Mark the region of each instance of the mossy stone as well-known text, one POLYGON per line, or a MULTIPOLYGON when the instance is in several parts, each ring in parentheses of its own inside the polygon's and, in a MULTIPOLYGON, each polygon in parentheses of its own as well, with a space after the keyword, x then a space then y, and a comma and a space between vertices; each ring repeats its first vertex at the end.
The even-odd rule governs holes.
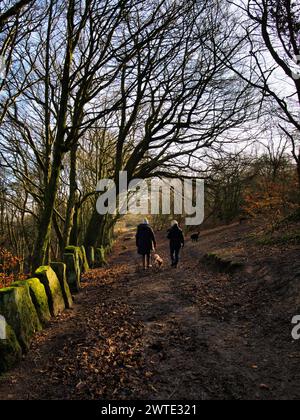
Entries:
POLYGON ((79 261, 73 253, 68 253, 70 254, 64 254, 64 261, 66 265, 66 270, 67 282, 69 286, 72 293, 78 293, 80 290, 81 285, 80 284, 81 277, 81 273, 79 265, 79 261))
POLYGON ((66 308, 69 309, 73 307, 73 301, 71 293, 70 288, 67 282, 66 266, 67 265, 61 262, 55 262, 50 264, 51 267, 56 274, 60 283, 66 308))
POLYGON ((24 286, 22 287, 11 287, 0 290, 0 314, 3 315, 8 323, 13 329, 24 352, 28 351, 31 339, 35 332, 40 331, 42 327, 30 295, 29 286, 24 286))
POLYGON ((77 263, 78 263, 81 274, 84 270, 84 262, 81 248, 77 246, 71 246, 71 245, 65 248, 65 254, 73 254, 75 257, 77 263))
POLYGON ((63 295, 59 280, 58 280, 57 276, 53 270, 50 266, 43 266, 38 268, 35 274, 37 278, 41 281, 45 288, 48 300, 50 312, 52 316, 56 316, 60 313, 65 309, 65 304, 63 295))
POLYGON ((22 287, 28 285, 32 301, 34 305, 38 315, 39 319, 44 327, 50 322, 51 316, 49 306, 48 299, 44 285, 40 281, 40 280, 36 278, 32 278, 25 281, 19 281, 12 284, 11 286, 16 287, 22 287))
POLYGON ((19 362, 21 361, 22 355, 22 351, 21 347, 13 330, 3 317, 0 321, 5 330, 5 338, 0 338, 0 373, 6 372, 15 366, 19 362))
POLYGON ((105 249, 104 247, 101 247, 96 249, 96 262, 99 267, 103 267, 103 266, 107 265, 105 249))
POLYGON ((81 250, 83 262, 83 272, 85 273, 89 271, 90 269, 87 257, 86 251, 84 246, 81 246, 81 250))

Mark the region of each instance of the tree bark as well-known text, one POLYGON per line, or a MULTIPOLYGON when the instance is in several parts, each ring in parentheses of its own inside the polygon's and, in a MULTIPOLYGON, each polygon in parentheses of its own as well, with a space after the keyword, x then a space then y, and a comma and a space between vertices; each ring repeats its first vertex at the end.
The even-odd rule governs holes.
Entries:
POLYGON ((72 227, 70 235, 70 244, 75 245, 73 246, 78 246, 79 240, 79 231, 80 219, 79 221, 80 213, 80 209, 77 202, 76 202, 74 211, 73 222, 72 227))
POLYGON ((88 225, 86 234, 85 236, 84 245, 86 249, 91 246, 94 247, 96 246, 101 234, 101 230, 103 229, 103 225, 105 224, 105 216, 98 214, 98 213, 95 207, 92 215, 88 225))
MULTIPOLYGON (((72 229, 74 222, 76 199, 77 185, 76 181, 77 169, 77 154, 78 144, 76 144, 71 148, 70 159, 70 180, 69 195, 67 209, 66 218, 63 237, 64 239, 64 245, 63 249, 70 244, 70 237, 72 229)), ((71 244, 74 245, 76 244, 71 244)))
MULTIPOLYGON (((297 162, 297 167, 298 181, 299 195, 300 193, 300 158, 297 162)), ((300 202, 300 199, 299 200, 300 202)))
POLYGON ((61 169, 61 164, 63 155, 61 151, 57 149, 54 155, 51 174, 49 182, 45 189, 44 200, 44 207, 42 212, 38 230, 38 234, 35 246, 33 260, 33 269, 37 268, 41 265, 47 265, 49 256, 48 252, 51 235, 52 221, 56 197, 58 188, 59 180, 61 169))

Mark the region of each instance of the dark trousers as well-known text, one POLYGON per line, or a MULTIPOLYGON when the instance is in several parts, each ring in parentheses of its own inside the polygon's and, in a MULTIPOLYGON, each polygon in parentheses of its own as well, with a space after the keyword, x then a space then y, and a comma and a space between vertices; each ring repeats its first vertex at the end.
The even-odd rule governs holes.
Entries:
POLYGON ((172 266, 177 266, 179 262, 180 253, 181 249, 181 246, 179 247, 176 245, 171 244, 170 247, 171 256, 172 266))

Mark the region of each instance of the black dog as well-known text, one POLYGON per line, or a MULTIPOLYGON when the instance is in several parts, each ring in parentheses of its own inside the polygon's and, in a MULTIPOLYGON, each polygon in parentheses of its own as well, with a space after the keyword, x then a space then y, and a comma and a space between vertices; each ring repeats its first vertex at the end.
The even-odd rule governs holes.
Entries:
POLYGON ((191 237, 191 240, 194 242, 198 242, 199 241, 200 233, 199 231, 197 234, 193 234, 191 237))

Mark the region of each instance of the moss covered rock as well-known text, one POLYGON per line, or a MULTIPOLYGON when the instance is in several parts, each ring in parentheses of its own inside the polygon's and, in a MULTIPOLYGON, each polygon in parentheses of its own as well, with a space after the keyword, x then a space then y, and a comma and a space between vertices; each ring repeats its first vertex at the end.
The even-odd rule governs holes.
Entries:
POLYGON ((67 282, 66 265, 66 264, 59 262, 54 262, 56 263, 51 263, 51 267, 56 274, 60 283, 66 308, 68 309, 72 308, 73 304, 73 301, 71 293, 70 288, 67 282))
POLYGON ((87 257, 86 251, 84 246, 81 246, 81 251, 83 262, 83 271, 84 273, 88 272, 90 268, 89 265, 87 257))
POLYGON ((81 285, 80 284, 81 276, 81 272, 78 259, 76 257, 73 253, 68 253, 64 255, 64 261, 66 265, 66 271, 67 281, 69 286, 72 293, 78 293, 80 290, 81 285))
POLYGON ((42 326, 40 322, 35 308, 30 295, 29 286, 25 286, 23 287, 11 287, 0 290, 0 314, 4 316, 9 325, 12 327, 23 350, 25 353, 29 348, 31 338, 34 334, 36 332, 42 329, 42 326))
POLYGON ((53 270, 50 266, 42 266, 37 270, 35 274, 37 278, 41 281, 45 288, 48 300, 50 312, 52 316, 56 316, 60 313, 65 309, 65 304, 63 295, 59 280, 58 280, 57 276, 53 270))
POLYGON ((24 281, 19 281, 12 284, 13 287, 20 287, 29 286, 29 290, 31 298, 37 312, 40 321, 43 326, 47 325, 51 318, 48 300, 45 288, 38 278, 34 278, 24 281))
POLYGON ((69 246, 65 248, 65 254, 73 254, 79 266, 80 272, 81 273, 85 272, 84 271, 84 258, 81 247, 75 246, 69 246))
POLYGON ((12 368, 20 361, 22 356, 22 352, 21 347, 13 330, 6 321, 4 317, 0 316, 0 327, 1 331, 0 338, 0 373, 6 372, 12 368))
POLYGON ((97 266, 102 267, 106 265, 107 265, 106 256, 105 248, 103 247, 101 247, 96 249, 96 262, 97 266))

